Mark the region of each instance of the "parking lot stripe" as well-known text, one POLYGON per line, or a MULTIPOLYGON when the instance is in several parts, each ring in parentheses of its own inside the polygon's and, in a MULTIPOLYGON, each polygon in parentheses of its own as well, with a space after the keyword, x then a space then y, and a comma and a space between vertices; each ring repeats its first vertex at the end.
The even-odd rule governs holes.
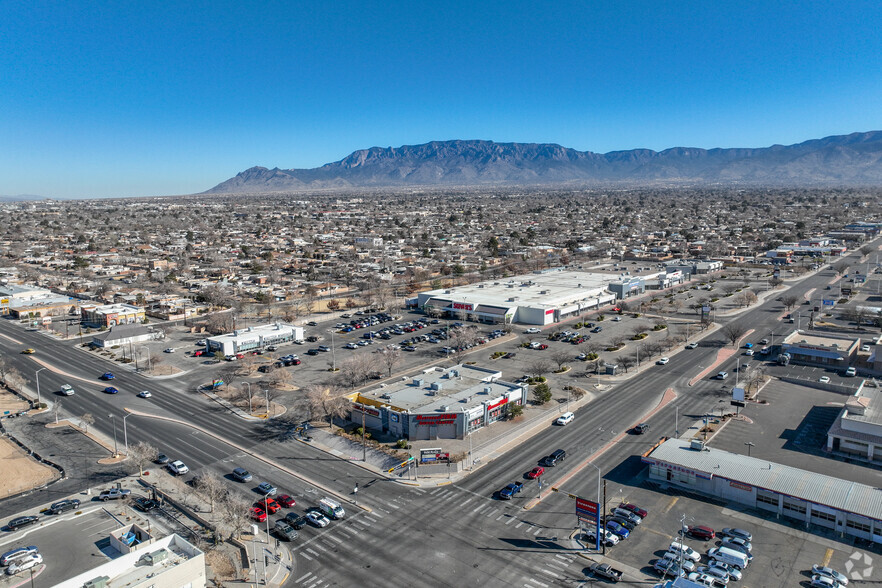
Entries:
POLYGON ((507 525, 515 521, 516 519, 512 517, 508 517, 510 518, 506 521, 505 525, 507 525))
POLYGON ((672 497, 668 504, 662 511, 662 514, 665 514, 669 512, 677 502, 679 498, 680 497, 672 497))
POLYGON ((487 504, 482 504, 473 509, 472 513, 476 513, 478 512, 482 509, 488 506, 487 504))
POLYGON ((557 578, 561 576, 555 572, 552 571, 544 568, 540 568, 539 571, 557 578))
POLYGON ((467 504, 473 500, 473 497, 470 497, 468 498, 459 505, 462 507, 463 507, 467 504))
POLYGON ((834 553, 834 550, 830 548, 827 548, 824 557, 822 561, 822 566, 826 567, 827 566, 828 566, 832 557, 834 553))
POLYGON ((444 489, 439 487, 429 492, 429 494, 433 495, 443 490, 444 489))
MULTIPOLYGON (((544 583, 532 578, 528 578, 527 580, 539 586, 546 587, 546 588, 549 586, 548 585, 544 583)), ((530 587, 532 586, 524 584, 529 588, 532 588, 530 587)))
POLYGON ((340 544, 344 543, 343 542, 343 540, 333 535, 327 535, 327 538, 332 540, 340 544))

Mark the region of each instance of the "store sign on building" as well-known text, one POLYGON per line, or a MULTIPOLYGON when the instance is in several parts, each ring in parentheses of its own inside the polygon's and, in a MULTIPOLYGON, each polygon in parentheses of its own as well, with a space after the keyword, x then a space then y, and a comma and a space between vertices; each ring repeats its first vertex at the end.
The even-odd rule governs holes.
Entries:
POLYGON ((369 406, 365 406, 358 403, 354 403, 353 406, 355 410, 359 411, 371 416, 376 417, 380 417, 380 411, 377 409, 369 406))
POLYGON ((752 486, 745 484, 733 481, 729 482, 730 487, 745 491, 752 491, 752 486))
POLYGON ((488 411, 493 410, 509 402, 509 398, 508 397, 504 397, 504 398, 494 404, 488 406, 487 409, 488 411))
POLYGON ((468 303, 453 303, 452 307, 456 310, 460 310, 473 311, 474 308, 472 304, 468 303))
POLYGON ((450 424, 455 423, 458 415, 456 414, 438 414, 436 415, 416 415, 415 419, 418 425, 431 425, 450 424))

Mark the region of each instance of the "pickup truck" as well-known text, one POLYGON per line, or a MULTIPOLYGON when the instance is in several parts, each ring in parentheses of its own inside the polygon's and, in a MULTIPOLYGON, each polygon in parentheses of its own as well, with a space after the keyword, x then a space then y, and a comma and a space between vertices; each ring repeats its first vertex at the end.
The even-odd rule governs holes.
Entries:
POLYGON ((607 579, 615 583, 621 580, 623 572, 617 569, 613 568, 608 564, 604 563, 594 563, 589 567, 589 571, 595 576, 599 576, 607 579))
POLYGON ((511 500, 513 496, 521 491, 523 487, 523 482, 513 482, 505 487, 499 491, 499 498, 503 500, 511 500))
POLYGON ((111 489, 103 491, 99 494, 98 499, 102 501, 121 499, 125 499, 130 495, 131 491, 128 489, 111 489))

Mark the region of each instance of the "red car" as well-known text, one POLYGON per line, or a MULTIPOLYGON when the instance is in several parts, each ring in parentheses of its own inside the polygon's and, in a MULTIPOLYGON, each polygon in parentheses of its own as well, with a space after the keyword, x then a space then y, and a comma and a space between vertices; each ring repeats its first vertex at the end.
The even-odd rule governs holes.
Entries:
POLYGON ((205 351, 199 350, 193 352, 193 357, 199 357, 204 355, 205 353, 205 351))
POLYGON ((644 518, 648 515, 647 511, 633 504, 627 503, 622 503, 619 507, 623 509, 631 512, 637 515, 642 518, 644 518))
POLYGON ((704 540, 711 540, 715 538, 715 532, 712 528, 705 526, 688 526, 687 533, 696 538, 704 540))
POLYGON ((266 512, 262 509, 257 507, 253 507, 250 511, 250 515, 252 519, 258 522, 264 522, 267 520, 267 516, 266 512))
POLYGON ((294 498, 286 494, 277 497, 276 500, 282 507, 289 508, 295 506, 296 503, 294 498))
POLYGON ((256 503, 257 507, 264 510, 270 514, 273 514, 281 509, 281 508, 274 498, 266 497, 256 503))
POLYGON ((529 479, 535 479, 539 477, 544 474, 544 468, 540 466, 536 466, 531 471, 526 474, 529 479))

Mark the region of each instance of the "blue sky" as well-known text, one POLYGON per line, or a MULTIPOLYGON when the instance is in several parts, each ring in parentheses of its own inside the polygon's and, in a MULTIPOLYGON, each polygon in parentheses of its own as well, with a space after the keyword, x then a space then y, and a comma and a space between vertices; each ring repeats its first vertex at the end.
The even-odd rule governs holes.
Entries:
POLYGON ((572 148, 601 152, 635 148, 764 146, 882 128, 882 3, 876 1, 698 1, 416 2, 257 2, 220 0, 180 2, 61 2, 5 0, 0 16, 0 194, 36 194, 55 197, 95 197, 183 194, 205 190, 251 166, 302 168, 339 160, 355 149, 457 139, 558 143, 572 148))

